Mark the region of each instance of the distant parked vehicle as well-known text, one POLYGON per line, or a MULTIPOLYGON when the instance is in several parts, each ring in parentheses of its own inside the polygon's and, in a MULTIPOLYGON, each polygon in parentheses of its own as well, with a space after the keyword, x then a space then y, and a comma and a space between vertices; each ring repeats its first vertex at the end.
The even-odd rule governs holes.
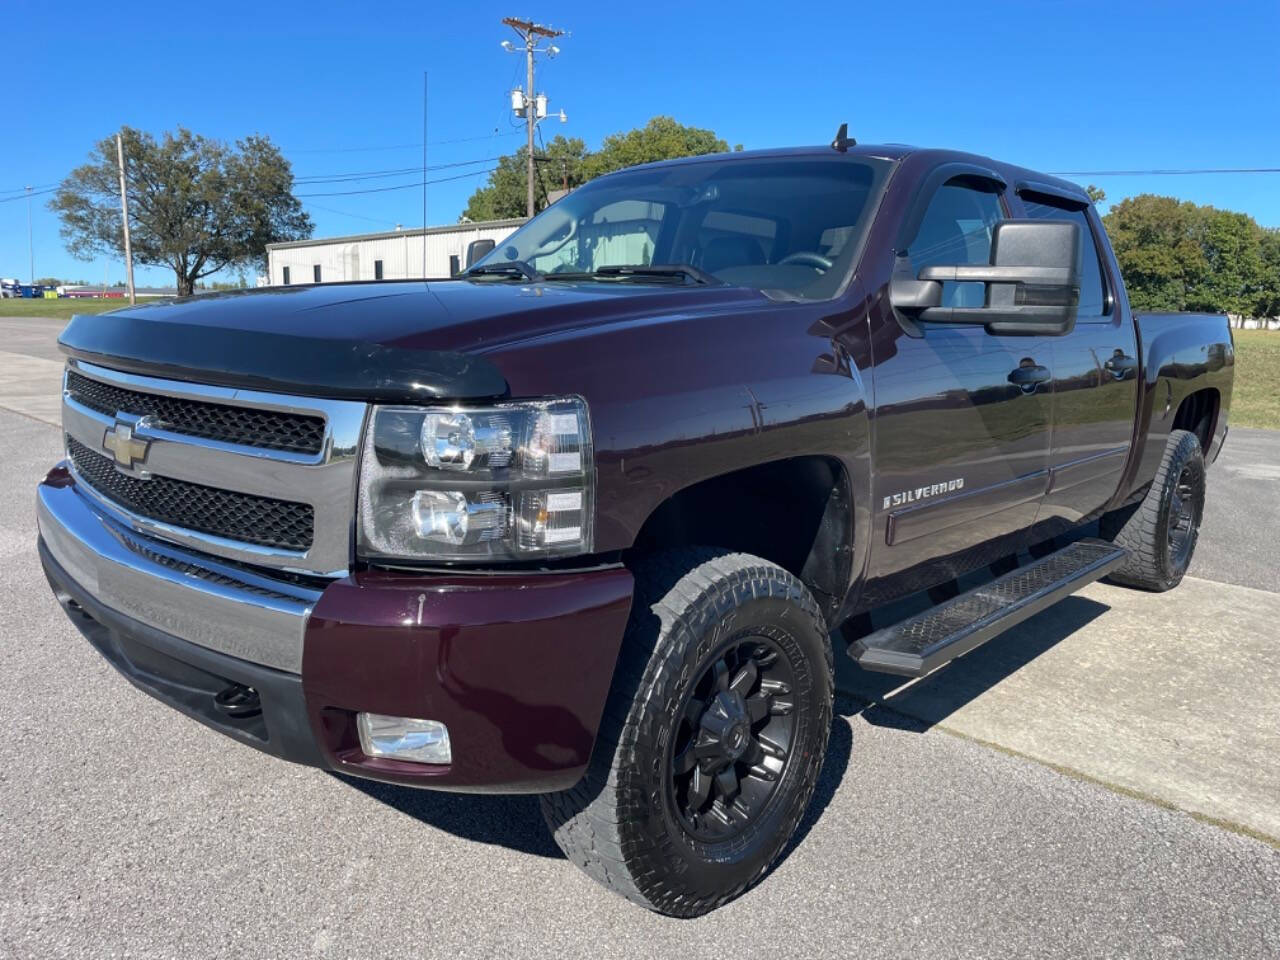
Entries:
POLYGON ((22 296, 19 281, 15 278, 0 278, 0 299, 15 298, 22 296))

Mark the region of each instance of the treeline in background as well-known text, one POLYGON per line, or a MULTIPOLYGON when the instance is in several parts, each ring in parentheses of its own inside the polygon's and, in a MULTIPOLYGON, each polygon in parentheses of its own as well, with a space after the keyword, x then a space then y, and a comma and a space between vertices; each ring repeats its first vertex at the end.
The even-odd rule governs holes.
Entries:
POLYGON ((1103 219, 1134 309, 1153 311, 1194 311, 1217 312, 1248 318, 1271 318, 1280 316, 1280 229, 1262 227, 1247 214, 1198 205, 1172 197, 1144 194, 1116 202, 1103 219))

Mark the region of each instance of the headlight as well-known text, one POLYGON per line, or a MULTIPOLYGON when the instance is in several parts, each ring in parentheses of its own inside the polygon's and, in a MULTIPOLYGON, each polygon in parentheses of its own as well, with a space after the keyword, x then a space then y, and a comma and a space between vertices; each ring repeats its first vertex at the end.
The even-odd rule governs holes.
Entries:
POLYGON ((586 404, 579 397, 547 401, 517 402, 478 407, 375 406, 362 457, 358 539, 360 556, 368 559, 449 560, 521 559, 587 553, 592 549, 593 493, 594 469, 586 404))

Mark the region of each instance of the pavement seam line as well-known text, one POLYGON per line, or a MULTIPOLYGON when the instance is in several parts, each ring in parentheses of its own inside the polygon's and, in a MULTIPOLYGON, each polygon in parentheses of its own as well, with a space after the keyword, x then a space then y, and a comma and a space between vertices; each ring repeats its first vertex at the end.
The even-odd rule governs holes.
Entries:
POLYGON ((23 411, 7 406, 0 402, 0 407, 4 412, 14 414, 30 421, 56 430, 61 428, 59 424, 55 424, 32 415, 23 411))
POLYGON ((939 723, 934 723, 877 700, 869 700, 847 692, 839 692, 839 696, 861 706, 861 713, 873 708, 886 711, 922 726, 921 734, 934 729, 962 740, 991 749, 1008 756, 1030 761, 1076 780, 1097 785, 1119 795, 1149 803, 1160 808, 1189 816, 1193 819, 1255 840, 1280 850, 1280 839, 1239 823, 1182 807, 1160 797, 1102 779, 1068 766, 1034 756, 992 741, 977 737, 939 723))

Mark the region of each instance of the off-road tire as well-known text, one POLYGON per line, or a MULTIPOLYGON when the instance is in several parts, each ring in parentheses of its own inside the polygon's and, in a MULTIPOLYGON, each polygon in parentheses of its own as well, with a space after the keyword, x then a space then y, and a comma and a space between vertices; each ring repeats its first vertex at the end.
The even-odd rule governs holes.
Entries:
POLYGON ((832 646, 819 608, 803 584, 783 568, 753 556, 703 548, 687 548, 654 554, 636 565, 636 595, 589 771, 573 789, 541 797, 542 814, 568 859, 607 888, 644 907, 674 917, 702 915, 737 897, 764 876, 794 833, 810 801, 824 756, 831 727, 834 678, 832 646), (794 676, 794 737, 788 758, 768 800, 738 836, 719 844, 700 842, 681 824, 676 801, 668 789, 674 738, 692 690, 723 649, 763 630, 778 643, 794 676))
POLYGON ((1204 506, 1206 486, 1205 463, 1199 441, 1195 434, 1184 430, 1176 430, 1171 433, 1156 476, 1144 499, 1139 504, 1104 515, 1100 523, 1101 536, 1129 549, 1129 557, 1123 565, 1109 575, 1109 581, 1122 585, 1161 593, 1178 585, 1187 571, 1195 548, 1204 506), (1181 553, 1173 548, 1169 535, 1171 514, 1180 498, 1178 492, 1180 480, 1190 488, 1192 519, 1187 548, 1181 553))

